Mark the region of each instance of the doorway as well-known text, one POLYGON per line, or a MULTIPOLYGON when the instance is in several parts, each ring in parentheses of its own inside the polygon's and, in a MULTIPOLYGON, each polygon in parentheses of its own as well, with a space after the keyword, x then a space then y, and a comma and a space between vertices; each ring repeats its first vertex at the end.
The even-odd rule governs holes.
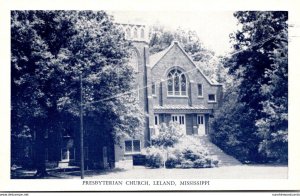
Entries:
POLYGON ((198 135, 199 135, 201 136, 206 134, 205 131, 205 118, 204 114, 199 114, 198 116, 197 114, 197 119, 198 131, 198 135))

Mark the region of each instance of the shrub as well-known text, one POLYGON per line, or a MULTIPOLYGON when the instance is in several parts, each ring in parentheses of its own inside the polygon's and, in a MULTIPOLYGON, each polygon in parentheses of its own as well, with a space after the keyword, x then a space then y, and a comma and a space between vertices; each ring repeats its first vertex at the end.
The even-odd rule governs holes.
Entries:
POLYGON ((194 161, 194 168, 204 168, 206 163, 204 159, 198 159, 194 161))
POLYGON ((163 164, 163 153, 164 153, 162 149, 154 146, 153 146, 146 148, 146 149, 144 153, 146 155, 145 158, 146 159, 145 163, 147 167, 156 168, 158 168, 162 166, 163 164))
POLYGON ((193 161, 189 160, 183 160, 181 163, 181 168, 193 168, 194 166, 194 165, 193 161))
POLYGON ((175 154, 169 154, 167 159, 165 163, 165 167, 168 168, 174 168, 179 165, 181 164, 179 159, 178 158, 175 154))
POLYGON ((184 159, 194 161, 198 159, 200 159, 201 156, 199 152, 195 151, 195 149, 187 148, 182 151, 182 152, 184 159))
POLYGON ((186 137, 181 138, 179 142, 173 148, 169 148, 168 151, 168 156, 166 162, 166 167, 169 168, 174 168, 178 167, 183 168, 204 168, 217 167, 218 165, 218 160, 217 160, 213 157, 209 156, 206 148, 200 144, 198 140, 194 138, 189 136, 184 136, 186 137))
POLYGON ((159 133, 158 135, 154 135, 152 139, 153 143, 153 145, 168 147, 171 147, 175 145, 183 135, 182 133, 182 129, 177 122, 169 122, 169 124, 168 126, 164 123, 161 124, 159 128, 159 133))
MULTIPOLYGON (((154 168, 158 168, 163 166, 165 160, 165 168, 209 168, 218 166, 218 160, 211 156, 209 156, 208 151, 205 146, 203 146, 199 143, 199 139, 191 136, 186 136, 184 137, 180 137, 173 145, 173 147, 167 146, 161 145, 163 146, 156 145, 149 147, 145 149, 144 153, 146 157, 146 166, 154 168), (166 160, 163 156, 167 155, 166 160)), ((163 141, 162 139, 158 141, 163 141)))

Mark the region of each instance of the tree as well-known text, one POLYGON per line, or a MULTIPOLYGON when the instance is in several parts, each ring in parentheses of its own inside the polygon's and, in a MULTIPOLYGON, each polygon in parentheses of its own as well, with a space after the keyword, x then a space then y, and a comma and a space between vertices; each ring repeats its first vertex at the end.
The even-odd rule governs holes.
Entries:
MULTIPOLYGON (((224 108, 227 104, 232 105, 226 112, 237 115, 233 117, 225 115, 225 119, 236 122, 234 123, 225 121, 222 125, 217 123, 218 118, 214 119, 215 136, 226 134, 224 129, 220 126, 230 126, 230 131, 236 133, 243 133, 241 138, 235 138, 235 142, 241 142, 245 144, 243 148, 249 150, 249 154, 244 154, 243 159, 257 162, 269 160, 272 158, 278 159, 280 153, 284 158, 287 154, 287 55, 287 12, 260 12, 248 11, 244 12, 237 12, 233 15, 238 19, 241 29, 230 36, 235 50, 234 54, 225 61, 225 65, 236 82, 236 88, 237 95, 234 103, 230 103, 229 100, 224 99, 224 108), (280 151, 279 145, 282 147, 280 151)), ((237 152, 240 150, 236 147, 232 146, 231 150, 237 152)), ((216 142, 221 141, 215 137, 216 142)), ((225 141, 229 141, 228 137, 225 141)))
POLYGON ((270 68, 266 69, 265 76, 269 80, 267 84, 263 84, 260 88, 261 94, 265 96, 267 99, 261 102, 263 108, 262 111, 265 116, 255 122, 258 129, 258 134, 262 140, 259 146, 259 151, 263 154, 270 159, 274 160, 278 160, 281 162, 288 162, 288 93, 288 59, 287 32, 285 32, 283 38, 282 36, 281 42, 277 43, 278 47, 268 54, 273 61, 270 68))
POLYGON ((24 127, 29 127, 32 136, 36 135, 35 150, 38 155, 35 161, 38 175, 45 175, 45 165, 44 133, 57 121, 56 102, 58 92, 54 93, 54 89, 59 89, 58 83, 54 82, 57 70, 53 62, 61 46, 66 40, 70 32, 70 23, 66 23, 65 26, 59 25, 59 22, 55 21, 55 12, 46 13, 39 11, 34 12, 28 11, 21 12, 19 11, 13 11, 11 14, 11 35, 12 55, 11 59, 12 73, 11 81, 12 103, 12 133, 22 132, 24 127))
POLYGON ((239 80, 234 80, 231 86, 227 87, 222 100, 222 105, 214 114, 211 124, 212 131, 210 133, 210 137, 212 140, 212 142, 216 144, 227 153, 235 157, 239 160, 243 162, 247 162, 261 159, 261 158, 257 151, 258 147, 259 140, 258 136, 250 131, 256 129, 255 124, 250 122, 255 121, 254 117, 248 113, 252 112, 247 108, 246 104, 238 101, 239 91, 239 80))
POLYGON ((176 30, 169 30, 163 26, 152 26, 150 29, 150 41, 149 45, 150 53, 153 54, 161 51, 167 48, 175 40, 179 42, 183 47, 185 51, 191 56, 193 60, 196 64, 211 80, 220 82, 223 78, 218 74, 224 72, 225 68, 221 65, 224 65, 221 63, 222 59, 221 57, 216 57, 214 52, 204 47, 204 46, 200 39, 195 31, 189 30, 185 30, 181 28, 177 28, 176 30))
POLYGON ((131 135, 137 132, 142 123, 142 116, 137 103, 125 101, 131 95, 126 93, 134 88, 133 79, 135 71, 127 64, 128 50, 130 43, 124 40, 124 34, 112 23, 112 18, 102 11, 97 12, 87 11, 11 11, 11 41, 12 51, 11 64, 12 70, 11 74, 12 110, 12 133, 22 132, 24 126, 28 127, 32 135, 36 132, 35 149, 38 156, 35 162, 38 176, 45 176, 45 159, 44 136, 46 129, 54 131, 60 130, 69 119, 79 117, 80 95, 80 74, 83 79, 84 110, 86 118, 96 119, 100 116, 105 116, 101 121, 112 127, 110 134, 117 140, 120 135, 127 134, 131 135), (123 96, 114 96, 123 92, 123 96))

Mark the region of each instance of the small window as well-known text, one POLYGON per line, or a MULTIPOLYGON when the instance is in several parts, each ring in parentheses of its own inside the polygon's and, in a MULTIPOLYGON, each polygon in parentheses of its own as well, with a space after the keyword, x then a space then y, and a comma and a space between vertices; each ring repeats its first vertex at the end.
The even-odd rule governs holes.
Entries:
POLYGON ((198 115, 197 118, 197 124, 199 125, 200 124, 204 124, 204 116, 202 115, 198 115))
POLYGON ((132 152, 132 141, 131 140, 127 140, 126 142, 125 140, 125 152, 132 152))
POLYGON ((181 125, 184 125, 185 123, 185 116, 183 115, 172 115, 172 120, 173 122, 177 122, 181 125))
POLYGON ((180 124, 185 124, 184 120, 185 122, 184 117, 185 116, 181 116, 180 124))
POLYGON ((215 94, 209 94, 208 97, 208 101, 211 102, 216 102, 216 99, 215 94))
POLYGON ((156 85, 153 81, 152 86, 152 95, 156 95, 156 85))
POLYGON ((154 125, 159 125, 159 115, 155 115, 154 118, 154 125))
POLYGON ((125 143, 125 153, 134 153, 139 152, 141 151, 140 140, 126 140, 125 143))
POLYGON ((198 84, 198 95, 199 97, 203 97, 203 89, 202 84, 198 84))
POLYGON ((136 152, 140 152, 141 148, 140 150, 140 140, 133 140, 133 151, 136 152))

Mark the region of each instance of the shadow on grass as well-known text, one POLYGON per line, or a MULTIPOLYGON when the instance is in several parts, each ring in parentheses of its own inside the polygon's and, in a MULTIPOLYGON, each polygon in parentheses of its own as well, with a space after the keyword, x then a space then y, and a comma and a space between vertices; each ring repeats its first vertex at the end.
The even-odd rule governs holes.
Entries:
POLYGON ((34 172, 22 171, 17 171, 19 172, 12 171, 11 174, 11 179, 61 179, 65 178, 58 175, 51 174, 49 173, 44 176, 40 177, 35 176, 35 172, 33 173, 34 172))
MULTIPOLYGON (((126 169, 116 168, 112 169, 100 170, 88 170, 84 171, 84 175, 87 176, 101 175, 105 175, 114 173, 118 173, 127 171, 126 169)), ((73 171, 71 172, 66 172, 65 174, 69 176, 81 176, 81 172, 79 171, 73 171)))
MULTIPOLYGON (((48 171, 47 175, 46 175, 42 177, 36 177, 35 174, 36 172, 33 170, 19 170, 17 171, 11 171, 11 179, 64 179, 80 177, 81 176, 81 172, 79 171, 71 171, 67 172, 61 171, 48 171)), ((87 178, 87 176, 101 175, 105 175, 113 173, 117 173, 126 171, 125 169, 115 168, 114 169, 98 170, 86 170, 85 169, 84 174, 87 178)))
POLYGON ((288 167, 288 164, 286 163, 272 163, 260 164, 254 163, 251 163, 247 164, 242 164, 244 165, 252 167, 288 167))

